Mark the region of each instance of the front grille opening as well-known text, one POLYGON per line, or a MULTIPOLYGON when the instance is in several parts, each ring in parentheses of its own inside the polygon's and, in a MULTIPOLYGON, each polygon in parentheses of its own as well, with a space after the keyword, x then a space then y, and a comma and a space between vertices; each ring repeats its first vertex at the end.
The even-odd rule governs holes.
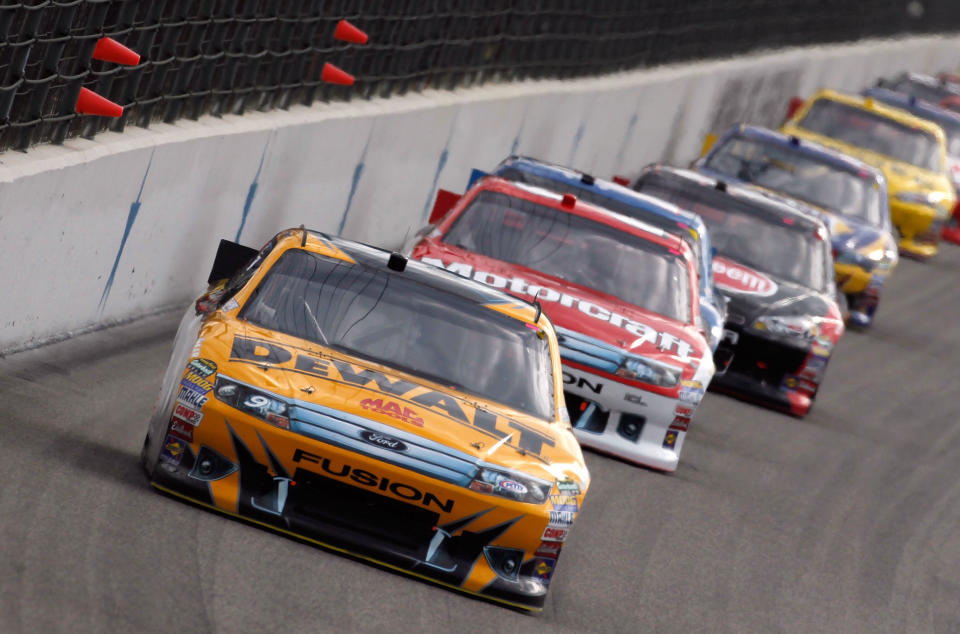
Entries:
POLYGON ((599 434, 605 432, 610 412, 602 409, 591 401, 581 396, 567 392, 563 392, 572 424, 575 428, 599 434))
POLYGON ((617 433, 624 438, 632 442, 636 442, 639 438, 645 423, 645 417, 626 413, 622 413, 617 428, 617 433))
POLYGON ((413 503, 407 503, 337 481, 303 469, 297 469, 294 478, 297 486, 291 487, 288 507, 292 507, 295 514, 367 536, 380 542, 390 544, 412 554, 418 553, 422 555, 433 536, 435 527, 438 523, 439 515, 413 503))
POLYGON ((776 386, 781 384, 786 374, 795 374, 808 355, 807 351, 788 346, 780 345, 765 339, 745 333, 741 333, 734 355, 729 367, 730 371, 749 377, 761 383, 776 386))

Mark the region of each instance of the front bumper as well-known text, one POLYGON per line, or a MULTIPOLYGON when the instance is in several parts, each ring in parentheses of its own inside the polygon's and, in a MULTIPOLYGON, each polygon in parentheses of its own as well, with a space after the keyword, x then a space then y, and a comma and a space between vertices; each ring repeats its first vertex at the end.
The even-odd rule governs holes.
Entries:
POLYGON ((717 358, 718 371, 709 385, 711 390, 726 393, 777 410, 801 417, 807 414, 813 403, 830 355, 816 345, 807 350, 783 344, 746 332, 736 327, 729 327, 723 342, 718 349, 717 358))
POLYGON ((616 456, 634 463, 669 472, 676 470, 691 419, 703 393, 703 389, 688 388, 685 392, 691 400, 684 401, 630 386, 565 363, 564 368, 565 397, 576 437, 583 446, 616 456))
MULTIPOLYGON (((577 514, 582 493, 573 482, 556 483, 550 500, 541 505, 527 504, 472 491, 456 481, 471 459, 450 449, 433 453, 424 470, 442 462, 447 472, 445 480, 295 432, 277 428, 211 400, 204 409, 203 421, 184 436, 182 426, 168 426, 164 437, 150 439, 145 454, 159 454, 150 478, 152 486, 221 512, 454 589, 527 610, 541 610, 562 544, 577 514), (554 510, 559 500, 564 511, 554 510)), ((410 445, 417 438, 394 433, 410 445)), ((379 424, 370 421, 372 430, 380 432, 379 424)))
POLYGON ((914 257, 923 259, 931 257, 937 253, 937 246, 940 236, 940 228, 945 215, 937 208, 926 205, 901 201, 892 195, 890 199, 891 213, 891 220, 900 233, 900 239, 898 245, 901 253, 914 257))

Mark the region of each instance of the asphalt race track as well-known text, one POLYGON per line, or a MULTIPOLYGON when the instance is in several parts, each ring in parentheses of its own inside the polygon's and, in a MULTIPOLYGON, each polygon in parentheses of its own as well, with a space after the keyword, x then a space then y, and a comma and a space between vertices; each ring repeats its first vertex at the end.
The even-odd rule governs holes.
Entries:
POLYGON ((669 477, 588 452, 594 484, 562 556, 544 614, 529 616, 334 554, 157 494, 148 487, 136 459, 179 316, 168 314, 0 359, 0 632, 473 631, 825 632, 960 632, 960 380, 960 247, 947 246, 933 263, 902 262, 886 292, 873 332, 848 334, 838 347, 816 405, 808 419, 798 420, 717 395, 709 394, 694 420, 678 472, 669 477))

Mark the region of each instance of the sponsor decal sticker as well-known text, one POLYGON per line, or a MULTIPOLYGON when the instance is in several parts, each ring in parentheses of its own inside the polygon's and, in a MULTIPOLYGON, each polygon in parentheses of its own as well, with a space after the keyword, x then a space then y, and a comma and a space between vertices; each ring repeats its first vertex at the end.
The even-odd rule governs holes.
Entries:
POLYGON ((681 404, 677 404, 674 412, 676 416, 688 417, 692 417, 694 411, 694 407, 681 404))
POLYGON ((505 479, 497 483, 497 488, 500 489, 521 495, 525 495, 528 491, 527 487, 521 483, 514 480, 505 479))
POLYGON ((578 512, 578 501, 576 496, 567 494, 555 494, 550 496, 550 500, 554 510, 574 513, 578 512))
POLYGON ((179 465, 182 459, 186 446, 185 441, 169 434, 166 437, 164 446, 160 456, 161 460, 167 463, 175 465, 179 465))
POLYGON ((549 582, 553 572, 556 561, 555 559, 536 558, 533 570, 536 577, 542 581, 549 582))
POLYGON ((217 364, 211 360, 202 358, 190 361, 188 365, 189 369, 204 378, 208 378, 217 371, 217 364))
POLYGON ((208 397, 193 390, 185 386, 181 386, 177 397, 177 401, 186 405, 197 408, 202 408, 208 400, 208 397))
POLYGON ((562 511, 550 510, 549 513, 550 520, 547 526, 554 527, 568 528, 574 524, 574 513, 566 511, 562 511))
POLYGON ((204 394, 208 393, 213 389, 213 385, 207 379, 192 371, 188 371, 181 381, 181 385, 195 390, 204 394))
POLYGON ((546 541, 541 542, 534 554, 535 557, 556 559, 560 554, 562 547, 562 542, 557 542, 546 541))
POLYGON ((174 417, 171 420, 169 427, 169 434, 177 437, 187 442, 192 443, 194 439, 193 434, 194 427, 174 417))
POLYGON ((222 310, 229 312, 239 307, 239 304, 235 298, 231 298, 223 305, 222 310))
POLYGON ((655 345, 662 351, 674 351, 683 361, 688 361, 694 351, 690 344, 667 332, 659 332, 649 325, 626 318, 599 305, 557 290, 532 284, 519 277, 506 278, 492 273, 474 270, 472 265, 455 261, 446 266, 439 258, 424 257, 422 261, 496 288, 503 289, 511 293, 535 297, 542 303, 557 303, 570 308, 575 307, 588 316, 607 322, 624 329, 639 338, 629 347, 634 348, 646 342, 651 345, 655 345))
POLYGON ((690 419, 685 417, 675 416, 668 429, 671 431, 680 432, 687 432, 690 423, 690 419))
POLYGON ((712 266, 716 285, 722 289, 740 294, 753 295, 766 297, 775 294, 778 287, 776 283, 764 274, 746 266, 721 257, 714 257, 712 266))
POLYGON ((544 531, 542 535, 542 540, 547 541, 564 542, 567 538, 569 531, 568 529, 558 528, 548 526, 544 531))
POLYGON ((578 485, 573 479, 565 479, 563 480, 557 480, 556 484, 558 491, 574 495, 580 495, 580 490, 578 485))
POLYGON ((402 407, 396 402, 379 398, 374 399, 368 398, 360 402, 362 409, 368 410, 387 415, 405 422, 419 427, 423 426, 424 422, 414 409, 406 406, 402 407))
POLYGON ((679 397, 682 401, 696 405, 702 400, 705 391, 701 388, 686 387, 685 386, 680 389, 679 397))
POLYGON ((204 414, 181 403, 176 403, 173 412, 173 416, 192 426, 199 426, 204 414))
POLYGON ((668 430, 664 438, 662 446, 668 449, 674 449, 676 444, 677 438, 677 432, 672 431, 668 430))
POLYGON ((337 461, 312 452, 308 452, 298 448, 294 451, 292 459, 293 463, 309 463, 316 466, 313 470, 303 469, 306 471, 328 477, 333 477, 342 480, 349 480, 354 484, 389 493, 411 503, 416 503, 428 508, 435 506, 444 513, 449 513, 453 510, 455 501, 451 499, 444 500, 429 491, 422 491, 411 485, 398 481, 394 481, 366 470, 353 467, 347 463, 337 461))
POLYGON ((191 353, 191 357, 199 357, 202 345, 204 341, 204 337, 198 338, 193 347, 191 353))

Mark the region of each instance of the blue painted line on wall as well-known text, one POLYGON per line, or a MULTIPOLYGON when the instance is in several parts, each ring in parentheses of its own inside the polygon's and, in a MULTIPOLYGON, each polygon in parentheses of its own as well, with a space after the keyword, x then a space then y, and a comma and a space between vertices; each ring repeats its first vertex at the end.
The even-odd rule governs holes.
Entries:
POLYGON ((455 114, 446 138, 445 145, 440 154, 436 170, 422 211, 421 220, 421 224, 425 224, 428 218, 437 188, 440 176, 447 162, 449 154, 449 148, 456 126, 459 113, 459 109, 455 114))
POLYGON ((572 166, 578 148, 583 136, 585 129, 586 122, 581 122, 575 134, 569 155, 566 165, 572 166))
POLYGON ((271 133, 264 146, 256 173, 248 191, 244 205, 240 224, 236 234, 234 242, 239 242, 257 190, 259 178, 264 164, 265 158, 273 133, 271 133))
POLYGON ((128 214, 125 227, 119 247, 117 251, 113 265, 102 293, 98 308, 98 316, 102 314, 104 308, 112 287, 115 277, 116 272, 128 238, 141 206, 141 199, 144 188, 152 163, 155 151, 155 147, 151 152, 145 172, 135 201, 131 204, 128 214))
POLYGON ((618 169, 623 165, 623 159, 627 148, 632 136, 633 131, 638 121, 638 115, 636 111, 632 115, 625 132, 615 159, 615 164, 618 169))
POLYGON ((526 123, 529 109, 529 104, 525 105, 521 119, 520 126, 512 142, 510 150, 510 155, 517 155, 526 123))
POLYGON ((366 157, 375 129, 371 128, 360 157, 359 161, 355 167, 346 205, 341 219, 338 226, 337 235, 342 235, 348 215, 352 206, 352 203, 364 170, 366 157))

